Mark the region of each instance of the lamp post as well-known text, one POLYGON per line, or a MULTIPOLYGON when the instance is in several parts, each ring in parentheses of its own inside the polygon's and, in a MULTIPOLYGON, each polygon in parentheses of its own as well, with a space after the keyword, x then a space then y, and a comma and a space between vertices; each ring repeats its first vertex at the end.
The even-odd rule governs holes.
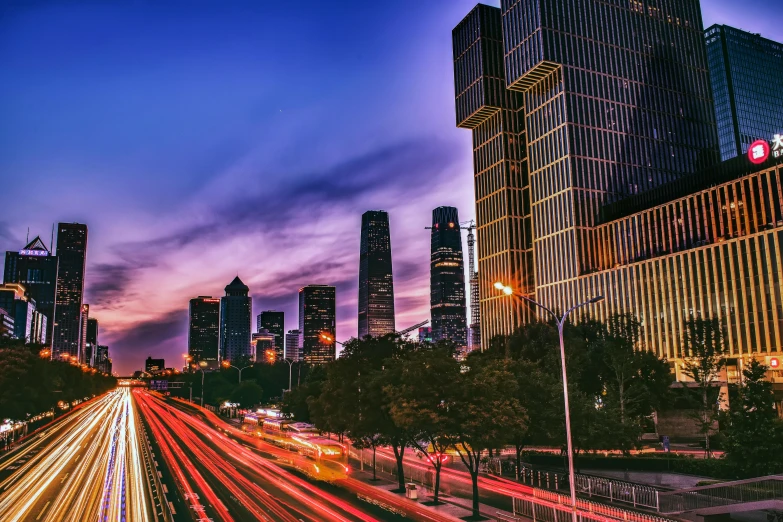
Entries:
POLYGON ((516 292, 509 286, 505 285, 501 282, 496 282, 494 286, 505 294, 510 296, 512 295, 544 310, 554 318, 557 324, 559 338, 564 396, 565 418, 569 472, 569 481, 572 510, 572 518, 573 522, 577 522, 576 496, 573 457, 573 451, 568 392, 565 354, 564 345, 564 324, 570 313, 579 308, 602 301, 604 296, 596 296, 583 303, 573 306, 569 309, 560 317, 550 309, 522 294, 516 292))
POLYGON ((344 347, 345 343, 338 341, 331 336, 325 333, 323 333, 319 336, 323 339, 329 342, 334 342, 344 347))
POLYGON ((287 391, 291 393, 292 385, 292 365, 294 361, 284 358, 285 359, 281 359, 287 363, 288 363, 289 367, 289 386, 287 391))
MULTIPOLYGON (((200 370, 202 374, 201 391, 201 406, 203 409, 204 403, 204 378, 205 374, 204 369, 209 364, 205 361, 200 361, 197 365, 193 364, 191 368, 200 370)), ((192 387, 191 389, 191 403, 192 401, 192 387)), ((188 360, 192 360, 189 357, 188 360)))
POLYGON ((243 370, 249 368, 253 366, 253 364, 240 368, 236 366, 230 364, 230 361, 226 360, 225 360, 221 363, 224 368, 229 368, 229 367, 237 369, 239 373, 239 378, 238 382, 241 383, 241 375, 243 370))

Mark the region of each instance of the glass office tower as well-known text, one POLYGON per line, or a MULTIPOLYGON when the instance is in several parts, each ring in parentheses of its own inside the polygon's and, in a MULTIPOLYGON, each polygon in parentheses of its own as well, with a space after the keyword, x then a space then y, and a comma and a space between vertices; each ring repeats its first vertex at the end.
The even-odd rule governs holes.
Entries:
POLYGON ((467 346, 467 323, 465 289, 464 266, 461 235, 457 209, 453 207, 439 207, 433 210, 431 233, 431 311, 432 341, 435 342, 446 339, 452 340, 460 347, 467 346))
POLYGON ((260 332, 265 329, 275 336, 273 344, 274 345, 277 359, 284 359, 284 353, 285 332, 284 319, 284 312, 268 310, 269 311, 262 311, 257 317, 257 326, 256 331, 260 332))
POLYGON ((716 115, 721 157, 725 160, 747 153, 749 145, 759 139, 770 141, 775 134, 783 134, 783 44, 725 25, 713 25, 705 31, 708 61, 716 115))
POLYGON ((207 296, 200 296, 189 301, 189 309, 188 354, 193 362, 207 361, 209 368, 217 368, 218 363, 220 328, 220 299, 207 296))
POLYGON ((226 294, 220 300, 220 340, 219 351, 221 360, 238 361, 242 359, 249 360, 252 354, 251 345, 251 323, 252 299, 249 295, 249 289, 238 276, 225 288, 226 294))
POLYGON ((358 338, 381 336, 395 331, 395 319, 392 262, 388 213, 384 211, 367 211, 362 216, 359 274, 358 319, 358 338))
POLYGON ((336 300, 336 290, 335 286, 319 285, 309 285, 299 289, 299 332, 300 337, 299 348, 304 362, 311 364, 324 364, 335 360, 336 356, 336 300))
POLYGON ((81 344, 84 339, 82 332, 82 319, 87 240, 87 225, 74 223, 58 223, 57 247, 58 267, 56 290, 55 317, 52 344, 52 358, 67 356, 79 359, 82 352, 81 344))

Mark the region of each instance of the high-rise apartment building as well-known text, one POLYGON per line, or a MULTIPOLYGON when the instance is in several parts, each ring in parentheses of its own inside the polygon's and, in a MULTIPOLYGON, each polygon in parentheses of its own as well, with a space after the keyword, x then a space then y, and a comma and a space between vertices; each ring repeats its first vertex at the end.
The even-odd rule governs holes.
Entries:
POLYGON ((264 328, 252 334, 251 339, 252 360, 258 362, 273 363, 278 360, 282 359, 283 353, 282 346, 279 353, 276 344, 276 335, 264 328))
POLYGON ((299 289, 299 312, 300 350, 304 361, 310 364, 325 364, 336 359, 336 290, 335 286, 319 285, 309 285, 299 289))
POLYGON ((89 358, 87 343, 87 335, 89 316, 89 304, 82 304, 82 311, 80 321, 81 338, 80 341, 80 351, 79 360, 81 364, 88 364, 89 358))
POLYGON ((280 311, 270 311, 262 311, 257 317, 257 332, 261 332, 262 330, 266 330, 275 336, 273 345, 278 359, 282 359, 284 355, 285 329, 284 324, 284 312, 280 311))
POLYGON ((98 335, 99 327, 98 320, 94 318, 88 318, 87 323, 86 343, 85 352, 85 357, 89 366, 94 366, 98 340, 98 335))
POLYGON ((436 342, 445 339, 453 340, 458 346, 467 346, 467 326, 464 266, 462 247, 462 241, 457 209, 453 207, 439 207, 433 210, 431 233, 431 314, 432 340, 436 342))
POLYGON ((214 369, 218 367, 219 356, 220 322, 220 299, 207 296, 200 296, 190 300, 189 307, 188 354, 194 364, 201 361, 207 362, 209 367, 214 369))
POLYGON ((54 323, 52 343, 52 358, 61 357, 65 355, 79 358, 81 354, 82 328, 81 318, 84 290, 84 282, 88 231, 86 225, 75 223, 58 223, 57 248, 58 266, 54 323))
POLYGON ((156 373, 165 370, 165 360, 161 358, 159 359, 155 359, 150 356, 149 355, 145 362, 145 372, 150 373, 156 373))
POLYGON ((359 274, 358 317, 358 338, 381 336, 395 331, 395 319, 392 263, 388 212, 383 211, 367 211, 362 216, 359 274))
POLYGON ((776 134, 783 134, 783 50, 783 44, 725 25, 713 25, 705 31, 708 63, 713 94, 721 156, 723 160, 746 154, 751 143, 759 139, 768 140, 776 134))
POLYGON ((108 346, 98 345, 96 350, 95 363, 95 368, 99 371, 111 375, 112 373, 112 360, 109 355, 109 350, 108 346))
POLYGON ((219 351, 221 360, 235 361, 242 358, 250 359, 252 355, 251 348, 251 323, 252 299, 249 295, 249 288, 237 276, 225 289, 226 295, 220 299, 220 344, 219 351))
POLYGON ((0 307, 8 312, 14 319, 14 329, 11 336, 27 343, 31 342, 31 333, 33 330, 33 323, 35 319, 36 305, 35 301, 29 297, 25 287, 20 284, 6 283, 0 286, 0 307))
POLYGON ((727 379, 734 382, 750 356, 766 363, 780 355, 783 344, 783 144, 770 135, 751 147, 750 153, 716 165, 718 139, 711 101, 698 0, 670 0, 622 5, 592 0, 573 2, 501 0, 501 10, 479 5, 453 31, 458 126, 473 129, 475 180, 479 236, 482 344, 522 322, 549 317, 491 288, 497 280, 559 312, 601 294, 606 300, 576 314, 606 321, 612 314, 631 313, 640 321, 643 346, 668 359, 680 379, 685 322, 694 317, 718 318, 725 324, 728 342, 727 379), (531 245, 533 258, 514 257, 531 245))
POLYGON ((53 331, 58 269, 58 258, 50 252, 38 235, 22 249, 18 251, 6 251, 3 283, 23 284, 30 298, 35 301, 37 311, 46 316, 44 337, 47 343, 51 343, 53 331))
POLYGON ((4 308, 0 308, 0 338, 14 338, 14 331, 15 327, 14 322, 14 316, 4 308))
POLYGON ((286 333, 285 340, 285 359, 296 362, 302 360, 302 356, 299 342, 300 340, 300 330, 290 330, 286 333))
POLYGON ((654 6, 635 1, 625 5, 597 1, 501 0, 501 9, 479 5, 453 30, 457 125, 473 131, 477 223, 478 227, 482 343, 485 348, 491 339, 538 314, 493 289, 494 281, 502 281, 552 308, 566 310, 576 297, 579 278, 595 272, 604 239, 596 233, 601 206, 661 186, 717 162, 717 142, 698 0, 662 0, 654 6))

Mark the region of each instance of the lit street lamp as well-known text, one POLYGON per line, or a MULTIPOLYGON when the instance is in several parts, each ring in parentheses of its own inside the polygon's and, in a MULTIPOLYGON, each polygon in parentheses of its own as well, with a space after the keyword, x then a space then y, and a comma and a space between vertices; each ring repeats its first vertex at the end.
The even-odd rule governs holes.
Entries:
POLYGON ((192 367, 194 369, 198 369, 202 372, 201 393, 201 406, 203 409, 204 403, 204 377, 205 375, 204 368, 209 364, 205 361, 199 361, 198 366, 194 364, 192 367))
POLYGON ((289 364, 289 386, 287 391, 289 392, 291 391, 292 381, 292 365, 294 361, 292 361, 286 358, 282 359, 282 360, 289 364))
POLYGON ((576 496, 573 457, 572 436, 571 431, 566 366, 564 344, 564 335, 563 331, 565 322, 570 313, 579 308, 602 301, 604 296, 596 296, 585 302, 571 307, 560 317, 550 309, 522 294, 517 293, 509 286, 505 285, 501 282, 496 282, 494 286, 498 290, 507 295, 512 295, 540 308, 544 310, 552 316, 556 320, 559 336, 560 350, 564 396, 565 418, 569 472, 569 481, 572 510, 572 516, 573 522, 577 522, 576 496))
POLYGON ((321 333, 320 337, 325 340, 329 342, 334 342, 342 346, 344 346, 343 342, 338 341, 331 336, 325 333, 321 333))
POLYGON ((253 366, 253 364, 240 368, 236 366, 230 364, 230 361, 226 360, 225 360, 221 363, 224 368, 229 368, 229 367, 237 369, 239 372, 239 381, 237 382, 241 383, 241 374, 243 370, 249 368, 253 366))

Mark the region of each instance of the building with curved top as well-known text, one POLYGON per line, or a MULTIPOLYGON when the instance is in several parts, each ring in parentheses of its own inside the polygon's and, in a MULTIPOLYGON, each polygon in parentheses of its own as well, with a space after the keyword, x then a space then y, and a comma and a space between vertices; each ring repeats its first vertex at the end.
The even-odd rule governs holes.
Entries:
POLYGON ((220 326, 219 351, 221 360, 235 361, 239 359, 251 359, 252 355, 251 338, 251 321, 252 299, 249 295, 249 289, 238 276, 225 288, 226 295, 220 298, 220 326))
POLYGON ((431 233, 431 269, 430 273, 431 287, 431 313, 432 341, 435 342, 446 339, 452 340, 460 347, 467 346, 467 317, 465 289, 464 265, 461 234, 457 209, 453 207, 439 207, 433 210, 431 233))

